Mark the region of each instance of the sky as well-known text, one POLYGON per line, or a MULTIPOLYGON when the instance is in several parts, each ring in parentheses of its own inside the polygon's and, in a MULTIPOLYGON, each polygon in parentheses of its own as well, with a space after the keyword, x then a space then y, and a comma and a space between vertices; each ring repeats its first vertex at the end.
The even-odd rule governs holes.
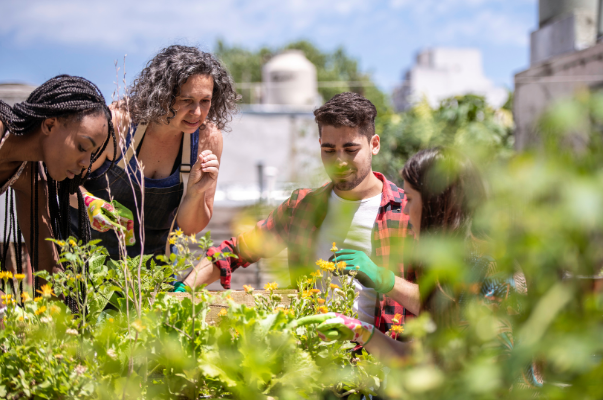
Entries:
POLYGON ((496 83, 513 89, 513 74, 529 67, 529 33, 537 28, 537 0, 527 0, 239 0, 151 0, 139 1, 119 0, 87 1, 65 0, 0 0, 0 82, 17 82, 37 85, 56 75, 64 73, 86 77, 98 85, 107 99, 111 99, 117 81, 123 87, 123 61, 126 54, 126 81, 130 82, 159 50, 173 43, 198 46, 205 51, 211 51, 218 39, 254 50, 263 46, 278 47, 299 39, 307 39, 326 52, 341 46, 359 62, 362 70, 371 72, 378 85, 388 93, 401 81, 403 72, 412 65, 418 51, 424 48, 441 46, 478 48, 482 51, 486 76, 496 83), (121 70, 116 73, 116 61, 121 70))

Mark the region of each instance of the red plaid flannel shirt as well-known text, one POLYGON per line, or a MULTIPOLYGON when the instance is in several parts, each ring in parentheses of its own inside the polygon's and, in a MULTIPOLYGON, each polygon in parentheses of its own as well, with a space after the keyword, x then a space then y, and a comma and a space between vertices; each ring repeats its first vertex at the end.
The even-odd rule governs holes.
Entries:
MULTIPOLYGON (((224 288, 230 289, 231 273, 240 267, 246 267, 262 258, 274 257, 286 247, 288 251, 288 260, 292 284, 297 283, 297 277, 307 274, 315 269, 315 242, 321 225, 327 213, 328 200, 334 185, 329 183, 317 189, 299 189, 294 191, 291 197, 270 213, 266 219, 258 222, 254 229, 225 241, 218 246, 210 248, 207 254, 211 256, 218 252, 231 252, 240 258, 229 257, 215 262, 221 272, 221 283, 224 288)), ((402 240, 406 233, 408 218, 402 211, 406 203, 404 192, 380 173, 374 172, 375 176, 384 183, 382 199, 372 233, 372 258, 379 266, 391 269, 397 275, 414 283, 415 273, 403 267, 401 254, 402 250, 402 240)), ((375 315, 375 326, 383 332, 389 331, 395 314, 402 315, 401 324, 413 314, 391 299, 381 295, 377 300, 375 315)))

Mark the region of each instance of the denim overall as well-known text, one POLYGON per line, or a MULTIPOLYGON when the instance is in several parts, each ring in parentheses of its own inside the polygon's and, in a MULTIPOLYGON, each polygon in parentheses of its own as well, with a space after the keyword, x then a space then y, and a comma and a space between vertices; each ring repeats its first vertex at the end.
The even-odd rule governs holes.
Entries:
MULTIPOLYGON (((144 254, 160 255, 165 253, 167 239, 183 194, 184 186, 180 178, 180 154, 178 160, 178 168, 168 177, 161 179, 153 179, 144 177, 145 192, 144 205, 144 254)), ((125 247, 130 258, 140 255, 141 239, 139 233, 139 223, 136 211, 137 207, 126 171, 117 165, 123 156, 121 155, 110 170, 111 161, 106 160, 101 167, 94 171, 84 185, 88 192, 109 202, 109 193, 106 186, 108 181, 111 197, 132 211, 134 218, 134 235, 136 239, 136 245, 125 247)), ((91 240, 102 239, 101 245, 106 247, 112 259, 119 259, 119 246, 116 233, 112 230, 103 233, 93 230, 91 240)), ((191 135, 190 166, 194 164, 197 158, 199 138, 199 129, 191 135)), ((77 234, 77 210, 71 207, 71 228, 73 233, 77 234)), ((141 175, 133 156, 128 163, 128 167, 132 174, 141 175)), ((140 186, 132 179, 132 184, 135 188, 138 204, 142 203, 140 186)), ((137 126, 133 125, 126 139, 126 148, 129 146, 137 126)), ((137 148, 135 153, 139 154, 140 148, 137 148)))

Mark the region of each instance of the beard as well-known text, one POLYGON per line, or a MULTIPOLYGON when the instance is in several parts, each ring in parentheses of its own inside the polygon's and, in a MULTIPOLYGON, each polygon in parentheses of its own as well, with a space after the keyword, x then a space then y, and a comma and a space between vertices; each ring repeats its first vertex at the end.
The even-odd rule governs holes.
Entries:
POLYGON ((359 169, 353 174, 349 177, 342 181, 338 181, 333 178, 334 186, 337 190, 344 191, 348 191, 352 190, 358 186, 368 176, 371 171, 372 158, 372 154, 369 153, 368 159, 366 163, 363 163, 363 167, 359 169))

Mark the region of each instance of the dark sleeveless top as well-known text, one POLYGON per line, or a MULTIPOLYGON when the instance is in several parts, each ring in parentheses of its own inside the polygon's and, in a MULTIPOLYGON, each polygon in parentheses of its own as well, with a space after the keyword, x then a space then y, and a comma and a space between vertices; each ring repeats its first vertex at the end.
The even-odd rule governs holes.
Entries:
MULTIPOLYGON (((145 192, 144 205, 144 254, 151 254, 155 255, 164 254, 166 244, 171 226, 181 200, 184 188, 179 175, 179 168, 181 161, 181 154, 176 160, 178 168, 173 169, 171 176, 161 179, 153 179, 144 177, 145 192)), ((136 245, 125 247, 130 258, 141 254, 141 240, 139 232, 139 222, 135 211, 142 200, 140 188, 133 179, 132 184, 135 189, 136 201, 133 194, 133 190, 125 170, 116 165, 123 158, 122 154, 110 169, 111 161, 107 160, 95 171, 91 175, 84 185, 88 192, 109 202, 108 186, 113 199, 132 211, 134 218, 134 235, 136 239, 136 245)), ((112 259, 119 259, 118 241, 114 231, 110 230, 104 233, 92 230, 92 240, 101 239, 100 245, 106 247, 112 259)), ((199 129, 192 134, 191 141, 191 156, 190 165, 194 164, 197 158, 199 138, 199 129)), ((71 207, 71 228, 73 233, 77 234, 77 210, 71 207)), ((138 169, 133 156, 128 165, 128 169, 139 177, 143 174, 138 169)), ((125 144, 129 146, 137 126, 132 125, 125 144)))

